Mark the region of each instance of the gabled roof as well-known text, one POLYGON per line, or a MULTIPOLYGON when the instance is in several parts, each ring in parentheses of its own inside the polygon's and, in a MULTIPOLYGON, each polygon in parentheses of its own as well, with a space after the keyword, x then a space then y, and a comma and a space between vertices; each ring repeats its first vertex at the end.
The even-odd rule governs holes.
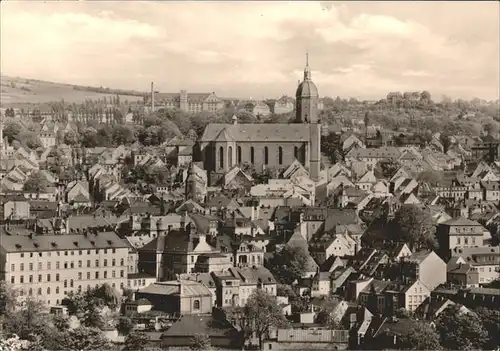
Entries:
POLYGON ((220 134, 224 132, 225 133, 225 137, 232 141, 264 142, 281 142, 300 141, 305 142, 310 140, 309 128, 305 128, 304 124, 219 124, 211 123, 206 128, 203 135, 200 140, 203 142, 209 142, 217 140, 220 134))

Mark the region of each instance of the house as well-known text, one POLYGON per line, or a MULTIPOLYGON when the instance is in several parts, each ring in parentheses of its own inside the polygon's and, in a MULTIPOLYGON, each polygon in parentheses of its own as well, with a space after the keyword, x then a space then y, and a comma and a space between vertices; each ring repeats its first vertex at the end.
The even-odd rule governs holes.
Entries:
MULTIPOLYGON (((211 93, 189 93, 185 90, 181 90, 180 93, 157 93, 155 96, 155 105, 159 108, 165 108, 169 109, 176 108, 186 112, 198 112, 205 111, 214 113, 223 108, 224 106, 224 101, 213 92, 211 93)), ((150 97, 149 94, 146 98, 146 104, 150 104, 150 97)))
POLYGON ((284 329, 278 329, 275 338, 270 338, 265 341, 262 346, 262 350, 266 351, 281 350, 304 350, 307 344, 307 349, 316 350, 328 350, 332 349, 345 350, 348 348, 349 334, 348 330, 333 330, 325 328, 288 328, 284 329))
POLYGON ((273 113, 276 114, 285 114, 293 111, 295 107, 295 100, 292 98, 285 95, 284 94, 281 98, 277 99, 274 103, 273 113))
POLYGON ((480 223, 461 217, 444 222, 438 225, 436 236, 438 240, 440 249, 439 250, 441 257, 450 257, 452 251, 456 248, 462 248, 480 246, 484 246, 491 238, 491 234, 480 223))
POLYGON ((356 182, 356 186, 360 189, 366 191, 370 191, 373 185, 374 186, 377 182, 377 180, 374 174, 373 170, 369 170, 356 182))
POLYGON ((227 321, 220 318, 216 318, 210 315, 184 315, 177 321, 165 332, 161 336, 163 350, 172 351, 180 351, 189 349, 192 345, 192 338, 196 335, 207 335, 210 339, 210 344, 218 349, 241 350, 243 346, 244 341, 239 331, 227 321))
POLYGON ((399 308, 403 308, 411 312, 415 311, 418 307, 421 304, 430 296, 431 290, 418 280, 404 284, 398 282, 388 281, 383 281, 374 279, 359 293, 359 303, 367 307, 373 313, 378 313, 387 316, 393 316, 399 308))
POLYGON ((451 251, 452 258, 451 261, 455 260, 456 264, 461 265, 470 265, 478 272, 479 284, 485 284, 500 278, 500 247, 497 246, 493 247, 463 247, 461 248, 457 247, 451 251))
POLYGON ((30 218, 30 204, 28 200, 21 196, 17 197, 11 198, 3 201, 3 206, 2 211, 3 215, 1 216, 2 220, 25 220, 30 218))
POLYGON ((360 148, 354 148, 349 151, 345 157, 346 164, 348 165, 352 164, 355 160, 362 161, 373 169, 378 162, 382 160, 398 160, 401 155, 401 153, 398 148, 394 147, 382 147, 380 148, 370 148, 366 149, 360 148))
POLYGON ((452 257, 447 265, 447 282, 453 285, 469 287, 475 286, 475 287, 479 286, 479 273, 471 264, 467 263, 460 257, 452 257))
POLYGON ((481 187, 483 191, 483 195, 482 198, 486 201, 492 201, 496 202, 500 201, 500 183, 499 181, 495 182, 491 181, 482 181, 481 183, 481 187))
POLYGON ((401 266, 401 274, 403 279, 412 280, 418 280, 424 284, 428 289, 432 290, 436 287, 446 282, 447 272, 447 264, 433 251, 418 251, 408 256, 401 258, 400 264, 401 266))
POLYGON ((213 305, 212 295, 209 289, 203 284, 195 281, 187 280, 172 281, 156 282, 148 286, 141 289, 135 293, 136 299, 146 299, 151 302, 154 310, 180 315, 184 315, 206 313, 210 313, 213 305))

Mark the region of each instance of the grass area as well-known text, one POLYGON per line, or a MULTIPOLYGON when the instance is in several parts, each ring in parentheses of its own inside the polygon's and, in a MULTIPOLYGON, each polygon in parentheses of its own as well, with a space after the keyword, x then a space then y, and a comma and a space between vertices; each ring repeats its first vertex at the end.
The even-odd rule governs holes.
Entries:
MULTIPOLYGON (((116 94, 110 93, 105 93, 83 90, 79 90, 86 88, 79 86, 77 91, 74 87, 74 85, 36 80, 24 78, 1 76, 1 89, 0 100, 3 107, 18 107, 24 104, 38 104, 53 101, 58 101, 62 99, 69 103, 80 103, 87 99, 97 100, 106 97, 116 96, 116 94)), ((142 96, 137 96, 124 94, 120 94, 120 101, 138 101, 142 100, 142 96)))

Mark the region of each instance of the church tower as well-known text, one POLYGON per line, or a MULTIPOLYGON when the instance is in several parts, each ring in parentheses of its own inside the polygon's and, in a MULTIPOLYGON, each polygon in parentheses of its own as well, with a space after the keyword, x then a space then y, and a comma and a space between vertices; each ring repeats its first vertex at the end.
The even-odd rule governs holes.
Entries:
POLYGON ((311 78, 311 71, 308 62, 308 54, 306 54, 306 65, 304 71, 304 76, 303 81, 299 85, 296 92, 296 123, 303 123, 308 126, 310 134, 310 140, 306 154, 309 158, 309 172, 311 179, 315 182, 319 180, 320 166, 320 149, 321 127, 318 120, 318 103, 319 97, 318 90, 311 78))

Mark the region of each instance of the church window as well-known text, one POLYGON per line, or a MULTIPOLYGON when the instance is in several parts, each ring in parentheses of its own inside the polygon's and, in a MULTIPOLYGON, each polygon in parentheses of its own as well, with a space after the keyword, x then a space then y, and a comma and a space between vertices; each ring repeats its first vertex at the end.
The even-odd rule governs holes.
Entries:
POLYGON ((250 161, 253 165, 255 161, 254 158, 254 147, 251 147, 250 150, 250 161))
POLYGON ((294 146, 294 156, 297 160, 298 158, 298 147, 296 146, 294 146))
POLYGON ((237 163, 240 164, 241 164, 242 160, 242 153, 241 146, 237 146, 237 163))
POLYGON ((229 146, 228 149, 228 167, 231 168, 232 168, 233 164, 233 158, 232 156, 233 150, 231 146, 229 146))
POLYGON ((279 165, 282 165, 283 163, 283 150, 281 146, 278 149, 278 161, 279 165))
POLYGON ((219 150, 219 167, 222 168, 224 167, 224 152, 223 147, 220 147, 219 150))
POLYGON ((268 163, 268 147, 266 147, 268 146, 264 147, 264 164, 267 165, 268 163))

